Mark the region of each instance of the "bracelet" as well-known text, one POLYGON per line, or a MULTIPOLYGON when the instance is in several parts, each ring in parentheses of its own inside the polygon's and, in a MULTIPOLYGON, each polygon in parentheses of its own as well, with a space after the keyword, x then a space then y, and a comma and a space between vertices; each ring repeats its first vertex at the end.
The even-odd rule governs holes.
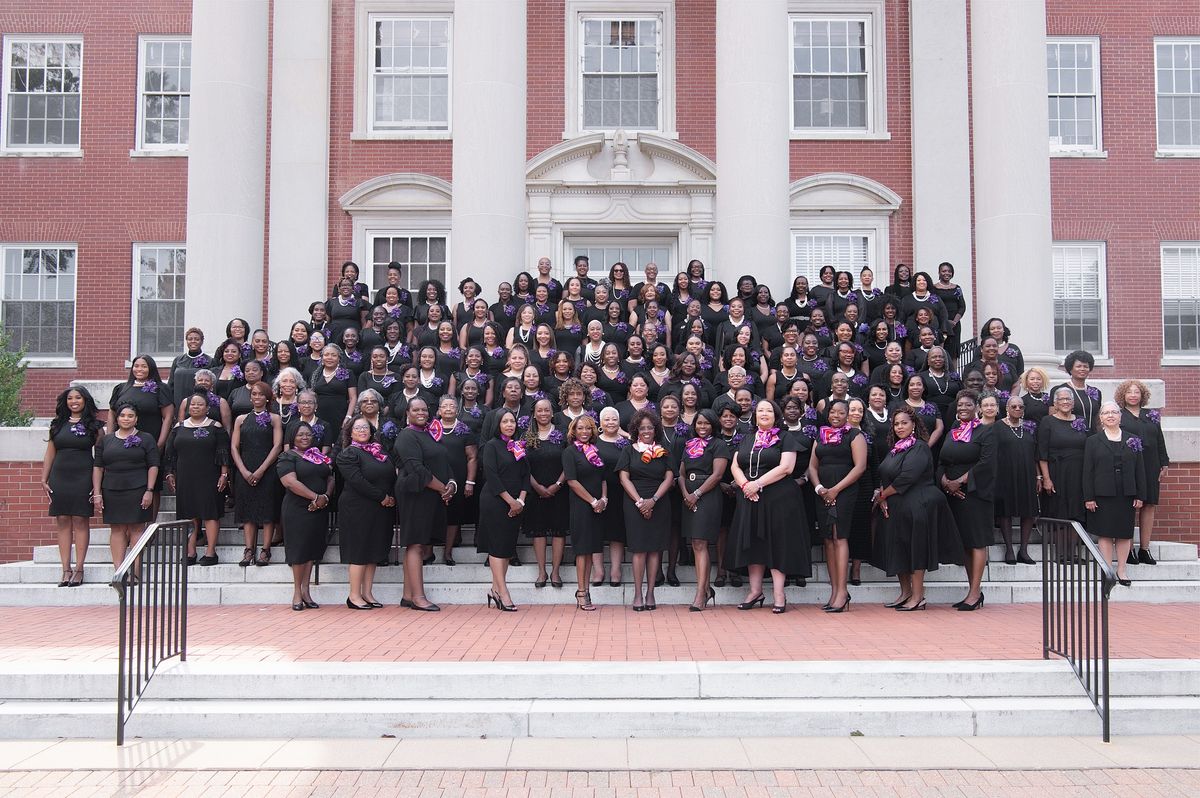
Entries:
POLYGON ((464 484, 467 486, 475 486, 477 482, 469 480, 466 480, 464 484))
POLYGON ((825 488, 822 484, 818 483, 814 489, 815 493, 819 493, 823 490, 825 490, 825 488))
POLYGON ((519 498, 515 498, 515 501, 519 503, 524 508, 526 504, 525 500, 518 497, 519 498))

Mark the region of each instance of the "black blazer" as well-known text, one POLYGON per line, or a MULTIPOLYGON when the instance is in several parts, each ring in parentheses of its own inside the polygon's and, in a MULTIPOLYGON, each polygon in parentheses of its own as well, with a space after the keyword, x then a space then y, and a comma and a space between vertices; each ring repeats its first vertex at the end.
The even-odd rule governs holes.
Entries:
POLYGON ((1119 445, 1109 439, 1101 430, 1088 438, 1085 445, 1083 463, 1083 501, 1094 501, 1098 497, 1125 496, 1144 500, 1146 495, 1146 481, 1143 455, 1128 446, 1129 440, 1134 437, 1123 431, 1119 445))

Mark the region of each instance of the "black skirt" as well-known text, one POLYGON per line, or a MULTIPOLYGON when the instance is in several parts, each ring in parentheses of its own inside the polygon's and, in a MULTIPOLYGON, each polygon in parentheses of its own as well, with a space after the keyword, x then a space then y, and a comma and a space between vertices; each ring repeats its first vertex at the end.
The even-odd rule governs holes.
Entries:
POLYGON ((141 500, 146 491, 145 485, 133 488, 123 489, 102 489, 104 503, 103 520, 106 524, 129 525, 146 524, 152 520, 152 508, 141 509, 141 500))

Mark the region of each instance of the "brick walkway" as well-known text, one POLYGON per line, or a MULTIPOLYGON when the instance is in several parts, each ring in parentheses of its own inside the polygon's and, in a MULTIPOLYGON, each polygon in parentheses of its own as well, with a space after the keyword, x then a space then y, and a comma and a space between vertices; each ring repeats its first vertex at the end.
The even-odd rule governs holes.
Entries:
POLYGON ((1200 794, 1200 770, 1121 770, 999 771, 958 770, 872 771, 801 770, 769 771, 668 771, 593 772, 499 771, 173 771, 14 771, 0 774, 0 789, 10 798, 75 794, 93 796, 285 797, 294 798, 341 796, 360 798, 401 795, 411 798, 776 798, 780 796, 874 796, 974 796, 1027 798, 1031 790, 1041 790, 1058 797, 1078 796, 1124 798, 1147 796, 1183 796, 1200 794))
MULTIPOLYGON (((464 661, 661 660, 666 661, 915 659, 919 660, 1034 659, 1041 658, 1041 607, 1035 604, 990 606, 976 613, 961 613, 940 606, 921 613, 899 614, 878 606, 854 606, 852 612, 829 616, 813 606, 794 607, 780 617, 763 610, 740 612, 729 606, 692 614, 684 607, 662 606, 654 613, 632 613, 628 608, 608 607, 586 614, 567 606, 530 606, 506 615, 477 606, 450 606, 434 615, 391 607, 363 614, 335 606, 297 613, 284 606, 192 607, 189 611, 189 654, 205 660, 306 661, 464 661)), ((81 607, 77 608, 0 608, 0 661, 43 660, 95 661, 116 658, 116 608, 81 607)), ((1111 654, 1118 658, 1196 658, 1200 652, 1199 610, 1195 604, 1162 605, 1119 603, 1111 605, 1111 654)))

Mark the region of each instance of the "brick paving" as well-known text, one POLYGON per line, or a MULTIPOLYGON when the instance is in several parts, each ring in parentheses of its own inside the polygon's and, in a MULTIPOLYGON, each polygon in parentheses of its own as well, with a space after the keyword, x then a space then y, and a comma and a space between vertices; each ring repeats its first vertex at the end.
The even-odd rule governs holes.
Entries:
POLYGON ((7 798, 28 798, 72 794, 91 796, 155 796, 287 798, 402 796, 406 798, 748 798, 866 796, 931 796, 1027 798, 1032 790, 1047 790, 1057 798, 1075 796, 1126 798, 1200 795, 1200 770, 1160 769, 1100 769, 1047 771, 918 770, 636 771, 382 771, 274 770, 138 771, 93 770, 73 771, 0 771, 0 789, 7 798))
MULTIPOLYGON (((209 661, 488 661, 647 660, 670 661, 776 660, 897 660, 1037 659, 1041 658, 1041 608, 1039 604, 992 605, 976 613, 960 613, 939 605, 923 613, 899 614, 878 606, 854 606, 852 612, 829 616, 814 606, 799 606, 778 617, 763 609, 744 613, 727 606, 700 613, 688 613, 686 606, 661 606, 655 613, 634 613, 624 607, 603 607, 595 613, 580 613, 571 606, 526 606, 516 613, 495 613, 480 606, 450 605, 436 615, 391 607, 363 614, 335 606, 297 613, 284 606, 198 606, 189 608, 189 655, 209 661)), ((115 607, 0 608, 0 661, 58 660, 79 662, 114 660, 117 618, 115 607)), ((1200 650, 1200 629, 1196 604, 1111 604, 1111 656, 1118 658, 1195 658, 1200 650)))

